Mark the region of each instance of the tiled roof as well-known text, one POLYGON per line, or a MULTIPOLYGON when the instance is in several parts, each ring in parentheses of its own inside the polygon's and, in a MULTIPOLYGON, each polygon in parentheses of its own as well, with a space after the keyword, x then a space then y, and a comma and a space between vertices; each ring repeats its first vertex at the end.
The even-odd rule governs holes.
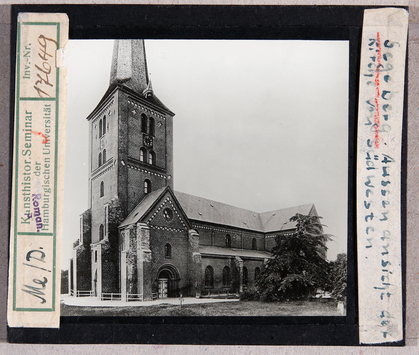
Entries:
POLYGON ((119 227, 123 227, 137 222, 152 206, 159 198, 166 188, 165 187, 160 189, 159 189, 148 194, 140 202, 131 212, 119 226, 119 227))
POLYGON ((272 254, 264 251, 260 251, 243 249, 230 248, 210 246, 199 246, 199 250, 201 254, 213 255, 222 256, 235 256, 247 258, 255 258, 262 259, 271 258, 272 254))
MULTIPOLYGON (((271 211, 269 212, 259 213, 226 204, 184 193, 175 191, 174 194, 189 220, 193 220, 238 228, 248 230, 266 233, 292 229, 295 228, 295 223, 288 220, 297 213, 308 215, 314 207, 314 203, 271 211)), ((135 223, 145 214, 160 197, 168 187, 165 187, 150 193, 137 205, 120 225, 122 227, 135 223)))
POLYGON ((258 213, 247 210, 222 203, 210 200, 181 192, 175 191, 175 195, 186 214, 189 219, 218 224, 256 231, 262 231, 262 226, 258 213))
POLYGON ((259 213, 222 203, 180 192, 175 191, 175 195, 186 214, 189 219, 192 220, 218 224, 267 233, 282 230, 286 230, 295 228, 295 223, 288 220, 297 213, 308 215, 314 206, 314 204, 309 204, 267 212, 259 213))
POLYGON ((309 215, 315 204, 311 203, 308 204, 286 208, 268 212, 260 213, 259 215, 263 226, 264 232, 272 232, 282 230, 287 230, 296 228, 296 223, 288 220, 297 213, 305 215, 309 215))

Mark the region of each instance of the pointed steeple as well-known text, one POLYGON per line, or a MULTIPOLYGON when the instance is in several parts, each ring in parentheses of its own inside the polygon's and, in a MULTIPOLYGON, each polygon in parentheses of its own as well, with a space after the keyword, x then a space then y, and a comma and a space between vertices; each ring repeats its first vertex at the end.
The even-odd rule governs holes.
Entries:
POLYGON ((114 45, 110 79, 110 85, 115 84, 122 84, 141 95, 145 91, 150 89, 147 66, 145 50, 144 40, 116 40, 114 45))

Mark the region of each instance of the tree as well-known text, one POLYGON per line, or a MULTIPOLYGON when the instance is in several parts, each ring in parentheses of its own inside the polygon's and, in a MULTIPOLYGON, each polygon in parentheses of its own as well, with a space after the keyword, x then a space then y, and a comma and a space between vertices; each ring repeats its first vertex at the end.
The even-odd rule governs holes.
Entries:
POLYGON ((266 301, 277 300, 303 299, 311 294, 315 294, 317 288, 321 288, 327 281, 328 264, 325 259, 325 253, 327 249, 326 242, 331 239, 331 236, 323 233, 323 226, 320 222, 321 217, 307 215, 297 214, 289 219, 296 223, 296 229, 294 233, 280 234, 276 236, 276 245, 272 250, 273 258, 269 259, 257 282, 257 288, 261 299, 266 301))
POLYGON ((337 260, 330 262, 329 270, 330 275, 331 295, 334 298, 338 301, 346 301, 347 283, 347 257, 345 253, 337 254, 337 260))

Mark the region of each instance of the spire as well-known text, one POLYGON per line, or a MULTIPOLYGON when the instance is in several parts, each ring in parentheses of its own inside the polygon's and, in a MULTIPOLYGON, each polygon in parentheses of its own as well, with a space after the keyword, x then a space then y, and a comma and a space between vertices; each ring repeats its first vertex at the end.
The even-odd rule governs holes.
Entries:
POLYGON ((114 45, 111 70, 110 79, 110 85, 115 84, 122 84, 127 87, 142 95, 144 91, 148 91, 152 86, 149 82, 146 58, 144 40, 116 40, 114 45))

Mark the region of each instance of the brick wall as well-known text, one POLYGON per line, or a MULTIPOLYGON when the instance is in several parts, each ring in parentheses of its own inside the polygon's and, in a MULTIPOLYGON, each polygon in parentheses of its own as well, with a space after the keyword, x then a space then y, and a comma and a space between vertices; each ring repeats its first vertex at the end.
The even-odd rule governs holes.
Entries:
POLYGON ((105 220, 104 205, 113 199, 118 198, 117 182, 118 166, 118 133, 119 129, 118 116, 118 103, 117 96, 115 95, 108 99, 104 106, 91 120, 91 135, 90 139, 91 159, 91 169, 90 190, 91 202, 90 200, 91 210, 91 230, 92 242, 95 243, 99 241, 99 228, 101 224, 105 224, 105 220), (100 138, 99 131, 100 121, 106 115, 106 132, 100 138), (106 149, 106 160, 99 168, 98 155, 106 149), (102 181, 104 185, 104 196, 100 196, 101 185, 102 181))
POLYGON ((129 237, 128 238, 128 250, 126 253, 126 265, 123 267, 126 267, 126 289, 128 294, 137 294, 138 292, 137 277, 138 273, 137 268, 137 244, 136 229, 132 228, 126 232, 125 238, 129 237))
MULTIPOLYGON (((211 266, 214 271, 214 287, 212 288, 205 287, 204 281, 203 284, 203 290, 214 294, 218 292, 225 292, 228 290, 233 292, 237 292, 240 280, 239 279, 239 271, 233 257, 214 257, 204 256, 202 259, 202 274, 204 278, 206 266, 211 266), (229 267, 231 272, 232 278, 231 286, 226 288, 223 284, 223 270, 225 266, 229 267)), ((264 265, 264 260, 259 260, 242 258, 243 262, 243 266, 247 268, 248 274, 248 281, 247 288, 255 288, 255 270, 257 266, 262 272, 264 265)))
POLYGON ((203 281, 202 287, 204 291, 210 291, 211 293, 215 293, 218 291, 222 292, 226 292, 227 290, 232 291, 233 279, 231 284, 227 286, 223 285, 223 270, 225 266, 229 267, 232 274, 235 267, 234 258, 230 257, 220 258, 222 257, 209 258, 211 257, 202 257, 202 274, 204 278, 206 267, 210 265, 213 269, 214 273, 214 287, 212 288, 205 287, 205 283, 203 281))
POLYGON ((123 94, 124 96, 122 102, 128 106, 126 111, 128 124, 128 145, 127 147, 129 156, 138 160, 140 159, 139 148, 143 147, 148 150, 153 150, 156 154, 156 166, 162 169, 166 169, 166 156, 173 153, 167 151, 166 139, 167 135, 171 134, 171 130, 167 129, 167 124, 171 125, 171 122, 167 120, 165 115, 148 106, 148 105, 127 94, 123 94), (154 135, 150 130, 149 123, 146 133, 141 130, 142 115, 146 116, 148 122, 151 117, 154 121, 154 135), (152 147, 147 147, 143 141, 144 134, 148 136, 152 137, 153 143, 152 147))
POLYGON ((188 257, 188 234, 186 229, 182 231, 161 231, 151 227, 150 234, 150 246, 152 253, 152 258, 151 278, 154 280, 158 279, 159 275, 159 270, 165 265, 171 265, 176 268, 176 269, 179 274, 180 279, 177 286, 179 290, 187 289, 192 279, 188 274, 188 266, 191 261, 188 257), (166 258, 165 253, 165 245, 170 243, 171 249, 171 258, 166 258))
POLYGON ((144 197, 144 182, 147 178, 151 183, 151 190, 153 191, 168 185, 173 186, 173 138, 172 117, 156 110, 142 101, 120 90, 118 98, 119 114, 119 135, 117 140, 119 144, 119 159, 124 161, 127 165, 119 167, 118 194, 121 201, 125 207, 128 214, 144 197), (152 147, 147 147, 144 143, 144 134, 141 130, 141 114, 146 115, 147 119, 153 118, 155 127, 154 131, 152 147), (140 148, 146 148, 147 154, 152 150, 155 153, 156 161, 155 165, 148 164, 148 158, 146 155, 144 163, 140 161, 140 148), (172 176, 170 181, 165 178, 168 173, 172 176), (128 159, 131 162, 129 167, 127 164, 128 159))
POLYGON ((197 226, 194 226, 194 228, 199 234, 199 241, 200 245, 210 246, 212 245, 212 241, 211 236, 213 232, 212 229, 208 228, 201 228, 197 226))
POLYGON ((263 260, 257 260, 245 259, 244 262, 244 266, 247 267, 248 273, 248 288, 254 288, 255 286, 255 269, 258 267, 261 272, 264 268, 264 264, 263 260))
POLYGON ((80 215, 80 243, 75 249, 77 284, 77 290, 82 291, 87 291, 91 290, 91 252, 90 248, 91 240, 91 213, 90 208, 80 215))
POLYGON ((90 247, 88 248, 83 245, 79 245, 76 250, 76 256, 77 260, 76 264, 77 270, 77 291, 91 291, 91 254, 90 247))
POLYGON ((101 268, 102 270, 102 292, 107 293, 113 292, 114 293, 120 291, 119 286, 119 267, 118 262, 119 254, 113 249, 107 248, 106 246, 102 246, 101 268))
POLYGON ((152 191, 157 190, 161 188, 166 186, 166 180, 161 177, 152 174, 129 168, 127 169, 128 183, 129 188, 127 192, 128 198, 128 212, 135 208, 138 204, 145 196, 144 191, 144 182, 147 178, 151 183, 151 187, 152 191))
POLYGON ((252 240, 255 239, 256 241, 256 250, 264 250, 264 236, 263 234, 251 233, 243 233, 243 249, 253 249, 253 247, 252 240))
POLYGON ((233 228, 215 226, 208 224, 205 225, 201 224, 193 223, 193 228, 197 230, 200 236, 200 245, 226 247, 226 237, 228 233, 231 238, 231 247, 238 249, 252 249, 252 239, 255 238, 257 242, 257 250, 264 250, 264 234, 257 232, 252 232, 244 231, 233 228))
POLYGON ((181 290, 183 295, 189 294, 189 289, 193 280, 193 276, 189 274, 189 266, 192 261, 189 251, 190 247, 188 237, 188 227, 169 193, 161 197, 161 203, 156 205, 155 209, 151 211, 145 219, 150 227, 150 248, 152 252, 152 265, 149 276, 153 283, 159 276, 159 271, 164 265, 168 265, 177 272, 180 278, 177 287, 181 290), (167 220, 163 214, 166 208, 170 208, 173 214, 172 220, 167 220), (170 243, 171 251, 171 258, 165 256, 165 245, 170 243))

